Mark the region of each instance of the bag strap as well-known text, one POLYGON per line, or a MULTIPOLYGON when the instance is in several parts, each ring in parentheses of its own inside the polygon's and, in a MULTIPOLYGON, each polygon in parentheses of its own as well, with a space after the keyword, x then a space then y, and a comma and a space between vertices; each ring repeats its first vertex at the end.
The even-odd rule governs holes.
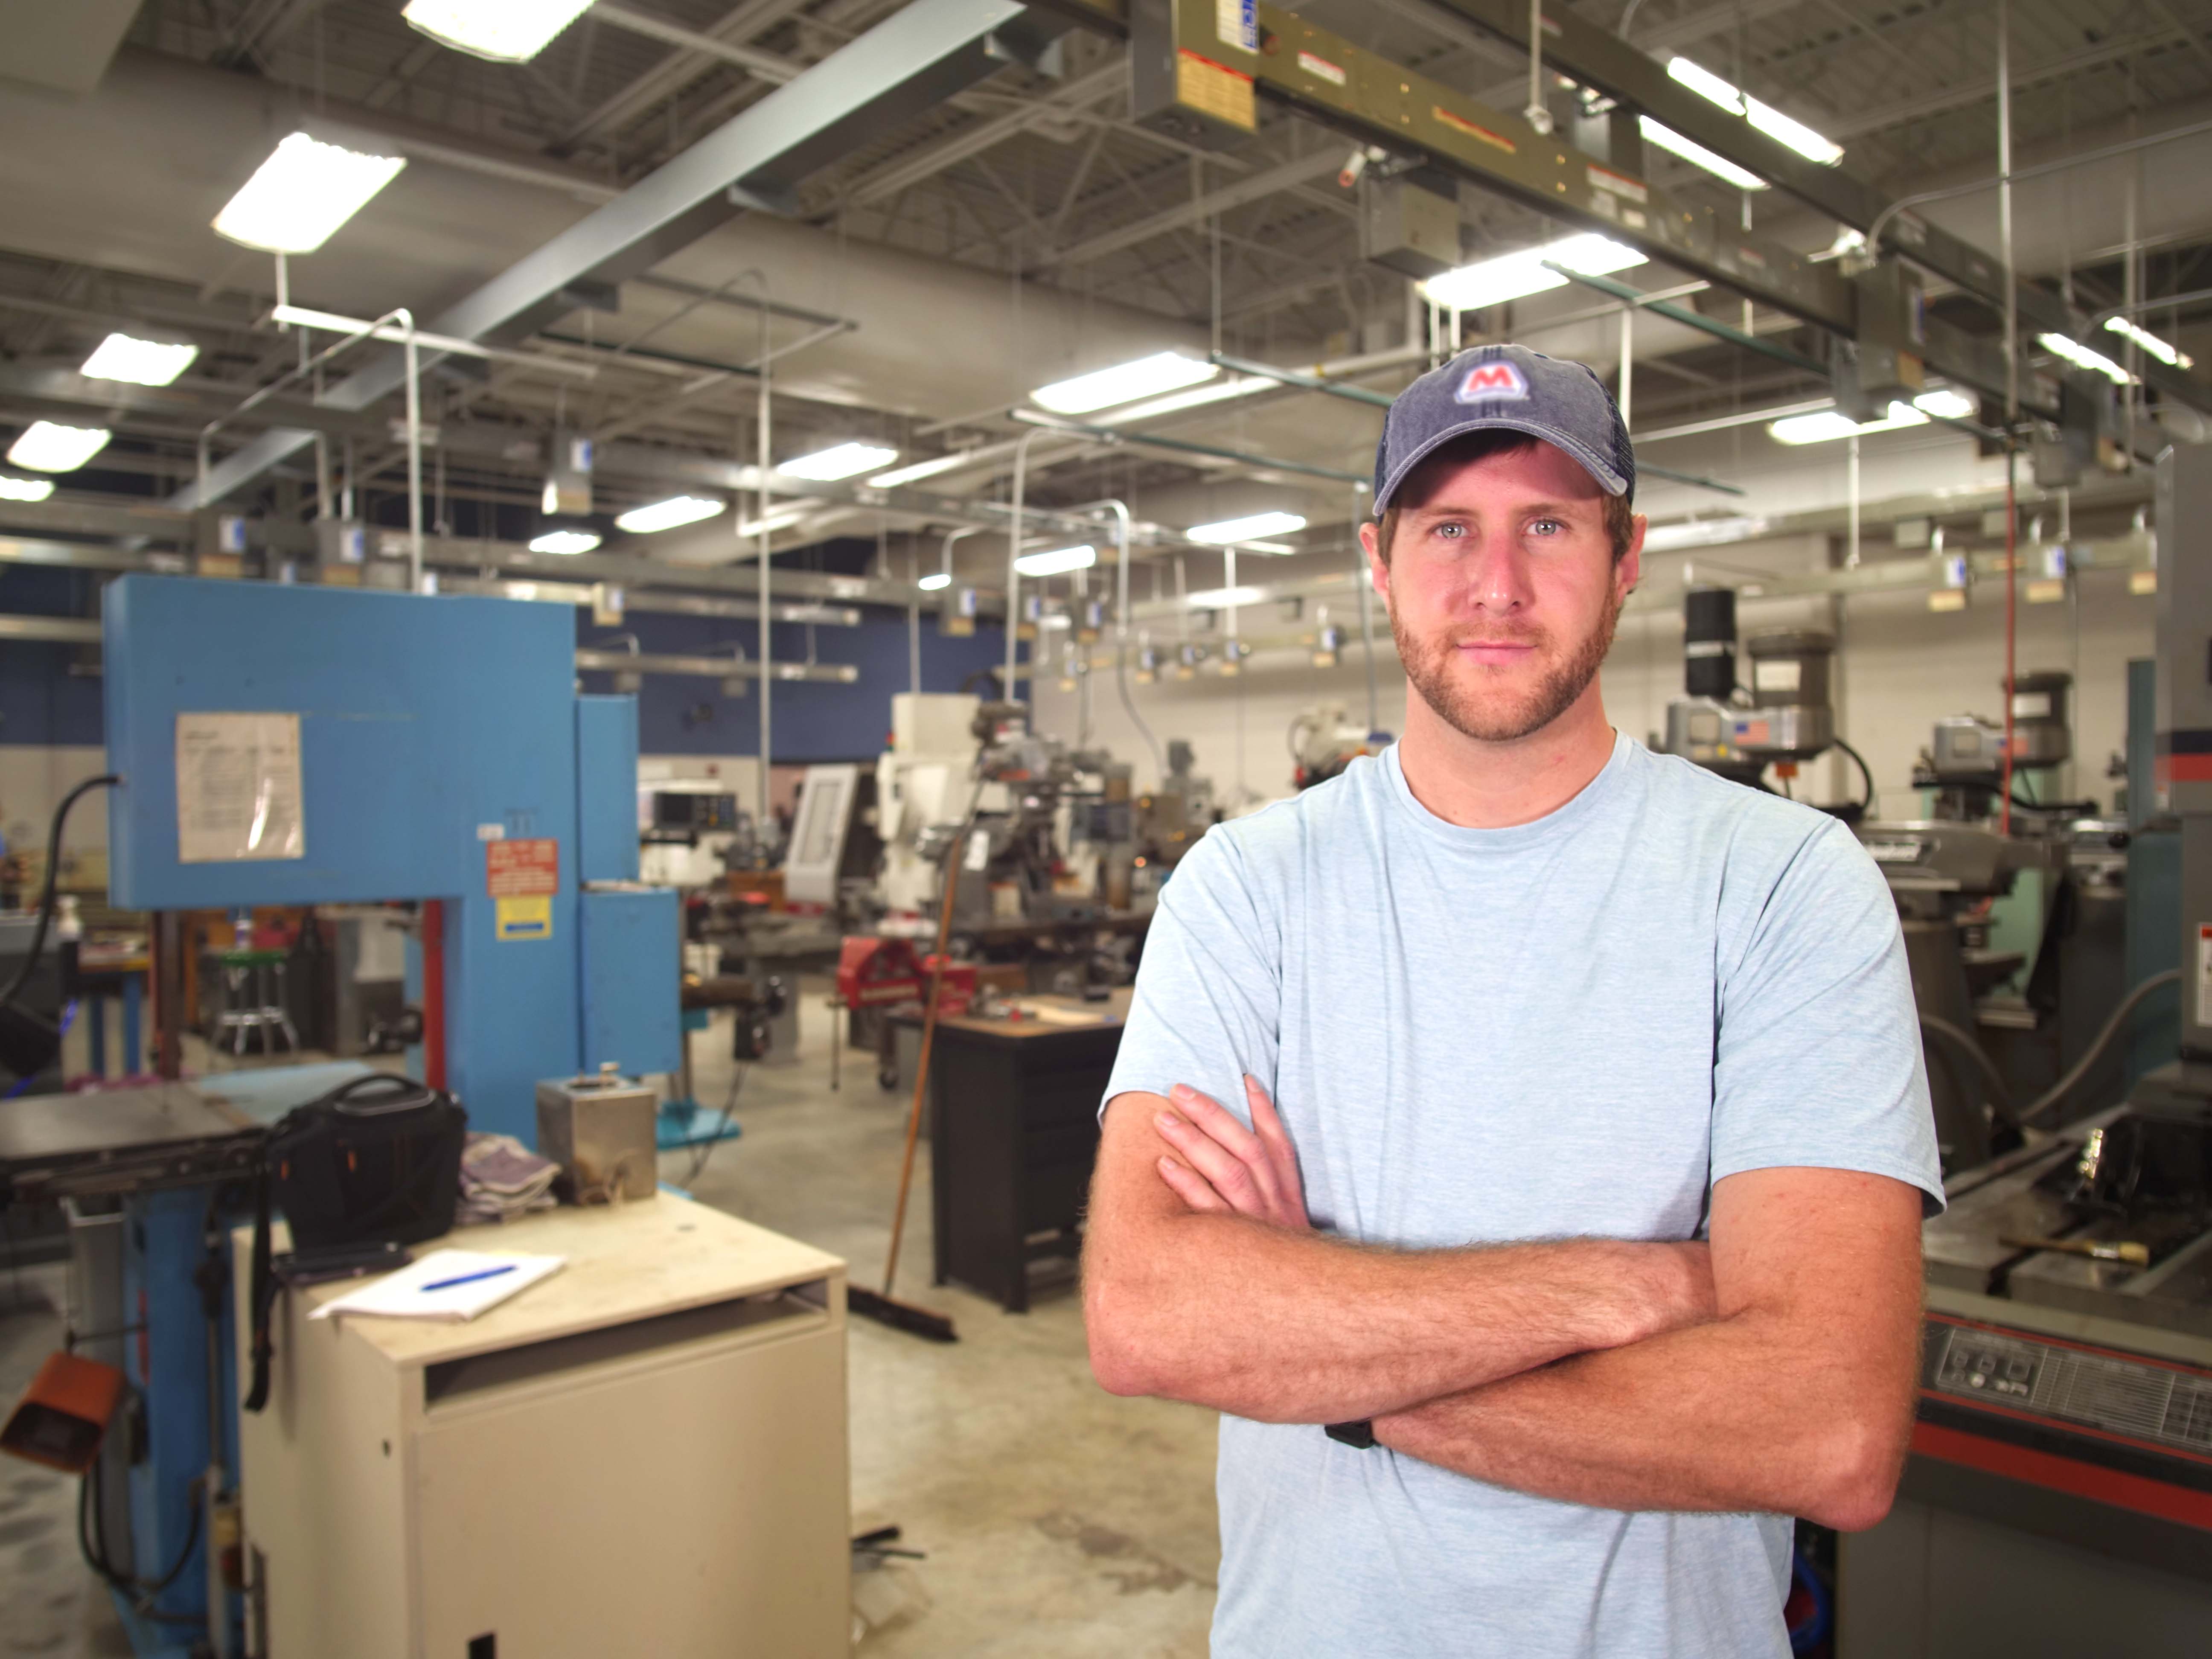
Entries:
POLYGON ((314 1104, 329 1107, 347 1115, 363 1116, 385 1115, 432 1105, 440 1098, 440 1092, 410 1079, 387 1073, 374 1072, 351 1079, 323 1095, 314 1104), (370 1100, 356 1100, 354 1097, 378 1090, 386 1091, 385 1097, 370 1100))

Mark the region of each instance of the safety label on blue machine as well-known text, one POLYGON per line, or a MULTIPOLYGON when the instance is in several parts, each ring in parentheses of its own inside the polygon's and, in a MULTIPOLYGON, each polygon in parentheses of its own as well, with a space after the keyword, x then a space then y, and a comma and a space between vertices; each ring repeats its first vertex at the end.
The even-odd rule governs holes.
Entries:
POLYGON ((300 725, 297 714, 193 712, 175 716, 175 770, 179 863, 302 859, 305 854, 300 725))
POLYGON ((552 937, 551 896, 540 894, 501 897, 495 900, 495 938, 501 941, 544 939, 552 937))

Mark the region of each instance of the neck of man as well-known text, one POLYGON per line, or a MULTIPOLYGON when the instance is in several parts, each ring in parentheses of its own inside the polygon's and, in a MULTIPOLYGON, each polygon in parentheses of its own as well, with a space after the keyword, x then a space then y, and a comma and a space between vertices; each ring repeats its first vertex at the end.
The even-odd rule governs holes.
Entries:
POLYGON ((1541 818, 1571 801, 1600 774, 1613 752, 1614 734, 1604 711, 1599 683, 1595 675, 1579 697, 1549 724, 1520 738, 1491 743, 1471 738, 1439 715, 1409 682, 1404 736, 1398 745, 1401 767, 1415 799, 1437 817, 1462 828, 1509 828, 1541 818))

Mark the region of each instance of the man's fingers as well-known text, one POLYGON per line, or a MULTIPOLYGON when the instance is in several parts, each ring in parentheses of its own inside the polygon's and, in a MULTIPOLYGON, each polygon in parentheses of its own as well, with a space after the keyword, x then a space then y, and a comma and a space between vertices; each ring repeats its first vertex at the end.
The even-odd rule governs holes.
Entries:
POLYGON ((1194 1212, 1231 1213, 1231 1207, 1210 1185, 1186 1165, 1171 1158, 1161 1157, 1157 1163, 1163 1181, 1194 1212))
POLYGON ((1255 1163, 1265 1158, 1267 1150, 1254 1133, 1217 1102, 1186 1085, 1179 1085, 1170 1092, 1171 1102, 1210 1136, 1246 1163, 1255 1163))
POLYGON ((1248 1074, 1243 1079, 1256 1135, 1268 1152, 1272 1181, 1278 1195, 1277 1203, 1287 1221, 1298 1225, 1306 1224, 1303 1183, 1294 1147, 1268 1093, 1257 1079, 1248 1074))
POLYGON ((1266 1208, 1267 1192, 1260 1183, 1261 1171, 1234 1154, 1200 1127, 1173 1111, 1158 1114, 1156 1127, 1173 1149, 1238 1210, 1258 1213, 1266 1208))
POLYGON ((1290 1149, 1289 1138, 1270 1097, 1256 1079, 1247 1074, 1243 1081, 1255 1133, 1274 1151, 1286 1153, 1290 1149))

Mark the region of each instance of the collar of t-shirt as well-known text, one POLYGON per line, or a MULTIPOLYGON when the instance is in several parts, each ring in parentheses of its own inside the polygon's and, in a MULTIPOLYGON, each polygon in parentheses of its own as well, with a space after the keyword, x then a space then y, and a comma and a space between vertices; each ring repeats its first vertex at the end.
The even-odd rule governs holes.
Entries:
POLYGON ((1389 792, 1402 816, 1423 833, 1452 848, 1471 853, 1512 853, 1538 843, 1556 841, 1595 814, 1622 787, 1635 743, 1624 732, 1617 731, 1612 753, 1601 770, 1577 794, 1548 814, 1524 823, 1502 828, 1475 828, 1454 824, 1435 815, 1418 799, 1404 776, 1398 743, 1390 744, 1379 757, 1389 792))

